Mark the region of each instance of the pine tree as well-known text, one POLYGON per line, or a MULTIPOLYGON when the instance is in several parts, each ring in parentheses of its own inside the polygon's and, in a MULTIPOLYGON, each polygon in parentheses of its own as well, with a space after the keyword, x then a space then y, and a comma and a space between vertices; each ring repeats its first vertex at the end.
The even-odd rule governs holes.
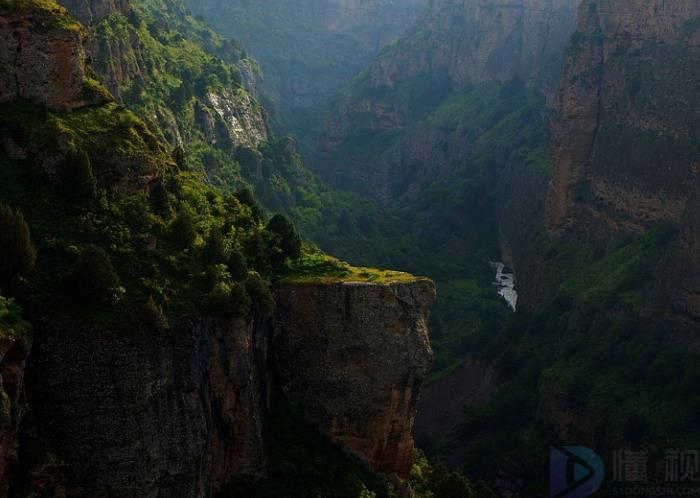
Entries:
POLYGON ((34 268, 36 260, 36 251, 31 241, 29 228, 21 212, 13 210, 6 205, 0 204, 0 283, 1 287, 7 287, 16 276, 29 274, 34 268))

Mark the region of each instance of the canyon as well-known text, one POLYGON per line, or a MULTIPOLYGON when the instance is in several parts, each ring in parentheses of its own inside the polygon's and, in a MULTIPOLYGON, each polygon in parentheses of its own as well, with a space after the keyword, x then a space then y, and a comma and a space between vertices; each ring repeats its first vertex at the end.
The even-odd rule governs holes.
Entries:
MULTIPOLYGON (((0 0, 0 60, 7 69, 0 78, 0 202, 22 211, 36 249, 37 269, 0 285, 0 496, 171 496, 227 498, 235 496, 409 496, 438 498, 541 495, 546 487, 548 447, 565 443, 586 445, 605 456, 619 447, 648 450, 655 470, 669 441, 690 447, 696 439, 700 300, 700 2, 696 0, 432 0, 366 2, 349 0, 283 2, 138 0, 34 1, 14 5, 0 0), (394 264, 427 278, 348 265, 323 253, 325 249, 358 264, 394 264), (104 300, 92 302, 76 285, 88 260, 90 287, 108 286, 104 300), (281 212, 291 219, 267 218, 266 213, 281 212)), ((650 484, 661 484, 661 471, 650 473, 650 484)))

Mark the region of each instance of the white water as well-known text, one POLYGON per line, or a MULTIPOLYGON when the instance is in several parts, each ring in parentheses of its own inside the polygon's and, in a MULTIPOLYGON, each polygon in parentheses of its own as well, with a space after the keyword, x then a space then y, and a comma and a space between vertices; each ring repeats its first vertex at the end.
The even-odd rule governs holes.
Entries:
POLYGON ((518 295, 515 289, 515 274, 511 271, 507 270, 505 264, 501 262, 492 262, 491 265, 496 271, 494 284, 498 289, 499 294, 509 305, 514 311, 516 310, 518 295))

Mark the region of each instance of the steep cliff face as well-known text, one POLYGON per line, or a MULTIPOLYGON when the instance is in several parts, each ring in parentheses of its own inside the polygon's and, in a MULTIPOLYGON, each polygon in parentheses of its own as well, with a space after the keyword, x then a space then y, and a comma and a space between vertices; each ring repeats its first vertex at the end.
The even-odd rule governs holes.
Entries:
POLYGON ((399 45, 381 56, 369 69, 369 84, 373 87, 395 87, 401 80, 426 73, 446 72, 451 81, 458 85, 488 81, 507 81, 515 77, 540 85, 549 91, 552 83, 556 83, 561 57, 561 47, 565 45, 574 28, 577 0, 473 0, 467 1, 443 0, 433 2, 427 14, 399 45))
POLYGON ((374 471, 406 479, 412 464, 414 447, 412 433, 421 384, 431 365, 431 352, 427 328, 428 311, 435 298, 435 288, 429 280, 407 284, 374 285, 361 283, 315 284, 283 286, 278 293, 277 319, 274 324, 273 351, 281 389, 288 400, 302 406, 306 417, 334 441, 368 463, 374 471))
POLYGON ((648 2, 587 1, 581 5, 577 32, 567 55, 567 60, 556 99, 553 120, 552 155, 553 171, 547 206, 548 227, 555 233, 570 229, 608 240, 622 233, 639 233, 653 223, 661 221, 679 222, 692 189, 693 168, 698 160, 698 99, 700 58, 699 3, 694 0, 671 2, 656 1, 648 2))
MULTIPOLYGON (((23 436, 33 443, 21 449, 24 477, 15 481, 15 496, 59 492, 78 497, 123 496, 164 496, 205 497, 220 492, 226 484, 237 479, 266 476, 269 414, 287 403, 302 407, 305 416, 334 442, 365 461, 374 472, 407 478, 413 455, 412 430, 421 383, 430 366, 431 354, 426 324, 429 308, 434 298, 434 288, 429 281, 402 284, 285 284, 277 293, 278 308, 272 321, 198 319, 177 324, 170 332, 154 336, 148 330, 135 330, 126 334, 69 323, 48 323, 37 327, 37 338, 27 370, 27 388, 32 415, 23 436)), ((19 366, 5 360, 2 372, 15 403, 21 399, 21 377, 7 375, 19 366)), ((3 457, 12 458, 11 427, 3 427, 3 457)))
POLYGON ((61 2, 76 19, 85 25, 89 25, 98 22, 103 18, 115 12, 126 12, 129 7, 129 0, 65 0, 61 2))
POLYGON ((219 491, 225 483, 239 475, 262 476, 265 468, 264 420, 267 413, 266 382, 267 378, 266 347, 264 328, 255 326, 247 319, 228 321, 203 320, 178 324, 170 333, 154 337, 148 330, 135 330, 126 334, 85 327, 78 323, 51 323, 37 328, 37 340, 27 369, 29 400, 33 415, 28 432, 35 443, 22 449, 26 475, 16 494, 49 493, 61 489, 69 496, 176 496, 201 497, 219 491), (47 462, 55 462, 47 479, 47 462))
POLYGON ((686 267, 672 272, 678 290, 677 306, 697 316, 698 283, 697 274, 697 210, 696 191, 700 136, 700 85, 700 2, 691 0, 672 2, 644 2, 586 1, 580 8, 578 30, 572 41, 556 100, 553 119, 552 158, 553 169, 547 202, 547 221, 550 232, 559 237, 577 237, 609 246, 632 234, 638 234, 661 222, 680 224, 683 234, 673 265, 686 267))
POLYGON ((83 46, 83 31, 80 25, 71 19, 64 10, 55 5, 48 7, 30 4, 18 8, 5 4, 0 5, 0 29, 5 35, 0 42, 0 61, 4 69, 0 81, 0 102, 7 102, 19 98, 27 99, 57 110, 70 110, 91 103, 99 102, 100 98, 86 87, 86 76, 84 67, 85 57, 83 46))

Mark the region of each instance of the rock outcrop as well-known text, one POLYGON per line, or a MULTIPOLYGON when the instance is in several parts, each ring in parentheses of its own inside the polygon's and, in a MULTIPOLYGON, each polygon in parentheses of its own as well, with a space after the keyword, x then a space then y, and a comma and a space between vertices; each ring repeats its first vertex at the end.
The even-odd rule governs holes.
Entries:
POLYGON ((85 89, 85 55, 83 47, 83 29, 56 5, 48 7, 30 2, 18 9, 0 7, 0 32, 4 34, 0 40, 0 63, 3 69, 0 79, 0 102, 6 102, 21 98, 33 101, 54 110, 71 110, 91 102, 95 99, 85 89))
POLYGON ((307 418, 334 441, 365 461, 377 472, 406 479, 412 465, 414 448, 412 432, 421 385, 430 368, 432 356, 427 329, 428 311, 435 297, 435 290, 431 281, 419 281, 407 284, 378 285, 358 283, 316 284, 282 286, 277 295, 278 309, 277 318, 274 324, 273 349, 281 390, 289 401, 302 407, 307 418))
POLYGON ((103 18, 115 12, 126 12, 129 7, 129 0, 62 0, 61 3, 67 8, 71 15, 80 21, 83 25, 90 25, 100 21, 103 18))
MULTIPOLYGON (((240 477, 261 477, 266 473, 267 457, 266 423, 278 402, 301 406, 306 417, 333 441, 365 461, 374 472, 407 478, 413 455, 412 431, 420 387, 432 361, 427 329, 427 315, 435 295, 432 282, 420 280, 409 284, 288 284, 279 289, 277 310, 271 322, 244 320, 200 320, 178 323, 171 331, 156 336, 142 329, 125 334, 68 323, 48 323, 36 326, 36 340, 27 369, 27 389, 33 418, 25 427, 25 440, 34 442, 22 449, 24 475, 17 495, 61 492, 74 497, 139 496, 207 497, 221 490, 226 483, 240 477)), ((4 381, 16 394, 21 368, 1 362, 4 381)), ((2 457, 12 458, 14 432, 2 426, 0 445, 2 457)))

